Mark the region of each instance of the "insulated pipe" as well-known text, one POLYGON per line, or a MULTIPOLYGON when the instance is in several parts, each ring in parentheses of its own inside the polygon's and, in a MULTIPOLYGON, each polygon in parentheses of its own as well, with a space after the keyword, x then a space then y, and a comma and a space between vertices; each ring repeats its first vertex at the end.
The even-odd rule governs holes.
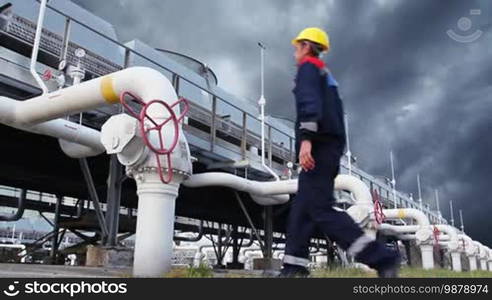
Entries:
POLYGON ((416 221, 418 226, 427 226, 431 225, 426 215, 421 211, 416 209, 410 208, 403 208, 401 209, 384 209, 383 212, 387 220, 388 219, 412 219, 416 221))
POLYGON ((36 124, 22 124, 16 120, 13 116, 18 107, 23 102, 4 97, 0 97, 0 122, 11 127, 21 130, 37 134, 49 136, 60 139, 60 146, 67 155, 73 158, 79 158, 99 155, 105 151, 100 139, 100 132, 94 129, 63 119, 56 119, 36 124))
POLYGON ((489 271, 492 271, 492 251, 490 248, 489 251, 489 271))
POLYGON ((453 271, 460 272, 462 271, 461 258, 461 253, 459 250, 459 240, 457 232, 455 228, 449 225, 441 224, 437 224, 439 225, 434 225, 438 230, 448 235, 450 240, 445 245, 450 252, 451 256, 452 267, 453 271))
POLYGON ((144 184, 137 182, 137 194, 139 199, 137 220, 133 274, 142 277, 149 277, 158 275, 168 271, 171 267, 172 250, 173 246, 175 201, 178 194, 179 183, 173 182, 166 184, 162 184, 157 174, 147 174, 144 184))
MULTIPOLYGON (((3 117, 12 123, 24 125, 35 124, 94 109, 99 107, 111 105, 119 103, 119 95, 127 91, 142 98, 145 103, 155 99, 162 99, 170 103, 174 103, 177 99, 176 94, 170 82, 164 75, 157 71, 150 68, 142 67, 131 67, 105 76, 94 79, 47 94, 43 95, 24 101, 19 102, 16 106, 11 109, 11 114, 3 117)), ((150 110, 148 114, 155 117, 160 113, 150 110)), ((176 112, 179 114, 179 108, 175 107, 176 112)))
MULTIPOLYGON (((405 208, 403 209, 384 209, 383 212, 387 220, 388 219, 413 219, 417 223, 417 227, 403 226, 406 228, 399 229, 391 225, 381 224, 382 228, 394 230, 398 233, 405 233, 404 230, 417 229, 415 232, 415 237, 420 247, 422 259, 422 267, 425 269, 433 269, 434 267, 433 246, 431 242, 432 232, 430 228, 430 223, 426 215, 422 211, 410 208, 405 208)), ((412 238, 414 237, 405 236, 404 238, 412 238)))
POLYGON ((475 245, 478 247, 479 251, 478 257, 480 264, 480 270, 487 270, 488 268, 487 264, 486 251, 485 247, 479 242, 475 241, 475 245))
MULTIPOLYGON (((249 180, 232 174, 219 172, 207 172, 209 173, 194 174, 184 181, 182 185, 192 188, 211 186, 225 186, 240 191, 246 192, 256 196, 273 196, 278 195, 293 194, 297 193, 298 185, 297 179, 274 181, 268 181, 266 182, 249 180)), ((365 184, 359 179, 353 176, 341 174, 336 177, 335 182, 335 189, 340 190, 346 190, 354 194, 354 197, 357 201, 357 205, 372 205, 372 198, 369 190, 365 184)))

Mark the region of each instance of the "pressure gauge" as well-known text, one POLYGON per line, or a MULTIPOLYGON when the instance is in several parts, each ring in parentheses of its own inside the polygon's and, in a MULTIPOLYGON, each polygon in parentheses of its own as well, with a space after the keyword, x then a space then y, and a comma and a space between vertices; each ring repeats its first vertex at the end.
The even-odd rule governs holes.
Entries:
POLYGON ((66 65, 66 60, 62 60, 62 62, 61 60, 58 66, 58 70, 61 71, 65 69, 66 65))
POLYGON ((83 49, 79 48, 75 50, 75 56, 79 58, 79 59, 84 57, 86 55, 86 51, 83 49))

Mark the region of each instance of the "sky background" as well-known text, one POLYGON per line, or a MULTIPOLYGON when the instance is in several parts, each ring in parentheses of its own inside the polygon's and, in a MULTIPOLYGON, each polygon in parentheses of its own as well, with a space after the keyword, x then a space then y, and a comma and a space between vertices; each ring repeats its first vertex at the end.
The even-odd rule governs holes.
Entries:
POLYGON ((390 177, 389 151, 394 150, 398 189, 417 195, 416 175, 421 173, 424 201, 435 208, 434 189, 439 189, 442 214, 449 220, 449 200, 453 201, 456 221, 459 225, 458 209, 463 209, 466 233, 492 247, 492 198, 491 193, 492 153, 492 64, 491 1, 431 0, 322 0, 318 1, 210 0, 205 1, 191 0, 170 1, 158 0, 73 0, 82 6, 113 24, 121 41, 139 39, 152 46, 180 52, 206 62, 217 75, 222 88, 249 101, 258 100, 260 87, 258 41, 264 42, 268 48, 266 56, 266 83, 267 113, 294 118, 294 99, 291 92, 295 70, 291 40, 304 27, 317 26, 326 29, 331 37, 332 49, 324 58, 339 82, 349 120, 352 151, 358 159, 358 166, 372 174, 390 177), (449 37, 448 30, 470 40, 465 42, 449 37), (480 15, 473 14, 472 9, 480 9, 480 15))

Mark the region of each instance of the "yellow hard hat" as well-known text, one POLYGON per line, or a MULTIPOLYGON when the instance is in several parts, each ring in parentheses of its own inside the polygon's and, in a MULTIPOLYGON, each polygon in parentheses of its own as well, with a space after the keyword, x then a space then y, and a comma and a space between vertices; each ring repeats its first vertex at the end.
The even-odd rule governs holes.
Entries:
POLYGON ((299 33, 299 34, 296 38, 292 40, 292 44, 294 45, 301 40, 305 40, 313 42, 321 45, 322 46, 324 51, 328 51, 330 47, 330 43, 328 34, 323 30, 319 28, 314 27, 310 27, 305 29, 299 33))

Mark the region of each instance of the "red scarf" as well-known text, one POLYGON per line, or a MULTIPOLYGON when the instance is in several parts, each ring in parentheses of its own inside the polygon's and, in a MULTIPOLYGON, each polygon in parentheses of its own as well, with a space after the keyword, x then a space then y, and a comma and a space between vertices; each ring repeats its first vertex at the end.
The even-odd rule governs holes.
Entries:
POLYGON ((311 56, 307 56, 303 58, 298 65, 299 66, 303 65, 303 64, 308 62, 314 64, 317 68, 322 69, 326 66, 325 65, 324 61, 323 61, 318 58, 311 56))

